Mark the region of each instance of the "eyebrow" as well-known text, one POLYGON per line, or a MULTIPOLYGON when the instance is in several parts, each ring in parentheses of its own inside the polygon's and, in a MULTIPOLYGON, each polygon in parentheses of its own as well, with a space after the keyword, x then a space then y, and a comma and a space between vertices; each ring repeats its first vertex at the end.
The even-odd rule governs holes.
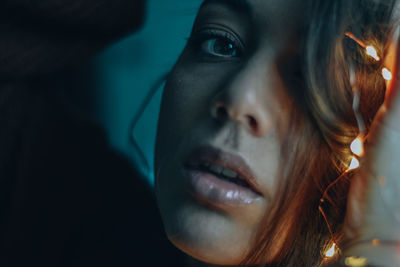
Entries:
POLYGON ((251 6, 248 0, 204 0, 204 1, 201 5, 201 7, 203 7, 208 4, 215 3, 221 3, 237 11, 245 13, 250 13, 251 11, 251 6))

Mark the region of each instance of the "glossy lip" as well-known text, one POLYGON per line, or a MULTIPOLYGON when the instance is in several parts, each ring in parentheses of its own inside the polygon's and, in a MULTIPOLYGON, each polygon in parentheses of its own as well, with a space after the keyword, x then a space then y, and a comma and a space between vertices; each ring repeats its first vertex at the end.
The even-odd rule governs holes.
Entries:
POLYGON ((242 157, 221 150, 211 146, 202 146, 193 151, 184 163, 184 175, 193 194, 201 199, 222 204, 233 206, 248 204, 250 204, 262 198, 263 196, 257 185, 255 176, 250 168, 245 162, 242 157), (241 179, 247 183, 250 187, 244 187, 221 179, 214 174, 204 170, 201 165, 206 162, 220 166, 224 168, 232 170, 238 174, 238 179, 241 179))

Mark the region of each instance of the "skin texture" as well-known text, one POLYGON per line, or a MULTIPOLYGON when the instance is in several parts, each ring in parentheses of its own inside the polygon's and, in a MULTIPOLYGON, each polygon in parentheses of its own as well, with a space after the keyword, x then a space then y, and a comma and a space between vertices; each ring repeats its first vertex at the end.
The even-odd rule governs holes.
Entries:
POLYGON ((245 256, 252 244, 256 233, 261 226, 260 222, 268 211, 275 194, 280 163, 282 138, 288 119, 288 109, 294 103, 288 91, 296 88, 292 77, 299 66, 293 62, 300 52, 298 36, 303 1, 297 0, 284 1, 276 0, 263 1, 249 0, 247 7, 234 7, 231 1, 220 1, 207 1, 200 10, 193 29, 192 36, 170 75, 165 88, 160 116, 155 159, 156 193, 164 224, 169 239, 179 248, 195 258, 208 263, 224 265, 234 265, 239 263, 245 256), (204 144, 241 157, 253 172, 260 196, 255 202, 243 205, 227 205, 191 194, 186 185, 187 176, 182 172, 189 155, 204 144))

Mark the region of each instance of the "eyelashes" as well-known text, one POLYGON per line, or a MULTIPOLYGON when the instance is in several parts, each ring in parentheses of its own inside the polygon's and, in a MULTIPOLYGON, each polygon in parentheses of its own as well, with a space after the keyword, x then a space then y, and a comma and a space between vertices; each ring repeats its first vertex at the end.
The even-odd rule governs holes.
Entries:
POLYGON ((213 29, 209 28, 196 32, 192 33, 189 39, 189 43, 197 54, 202 57, 206 58, 215 59, 230 59, 239 58, 243 56, 245 48, 241 41, 233 34, 227 31, 222 30, 218 29, 213 29))

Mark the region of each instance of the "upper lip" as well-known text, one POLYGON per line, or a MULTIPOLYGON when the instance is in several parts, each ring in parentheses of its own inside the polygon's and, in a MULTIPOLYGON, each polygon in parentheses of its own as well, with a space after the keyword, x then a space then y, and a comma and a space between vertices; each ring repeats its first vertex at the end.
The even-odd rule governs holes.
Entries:
POLYGON ((237 173, 239 178, 248 183, 251 189, 258 194, 262 196, 261 190, 259 190, 259 186, 256 181, 256 177, 251 169, 242 157, 222 150, 209 145, 199 147, 192 152, 184 163, 186 167, 197 169, 200 168, 201 164, 207 162, 233 171, 237 173))

